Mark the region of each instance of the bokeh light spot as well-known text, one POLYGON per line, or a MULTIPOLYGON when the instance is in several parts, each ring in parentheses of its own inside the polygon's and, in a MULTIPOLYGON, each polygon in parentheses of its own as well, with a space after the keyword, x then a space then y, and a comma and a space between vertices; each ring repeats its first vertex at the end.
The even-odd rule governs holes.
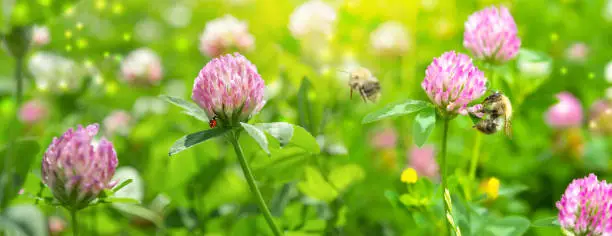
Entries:
POLYGON ((68 39, 72 38, 72 31, 68 30, 67 29, 64 33, 64 36, 68 39))
POLYGON ((97 0, 95 3, 95 8, 101 11, 105 9, 107 4, 106 1, 107 0, 97 0))
POLYGON ((123 13, 123 10, 124 8, 122 4, 118 2, 117 2, 113 4, 112 8, 112 12, 115 14, 119 14, 123 13))
POLYGON ((80 38, 77 42, 77 47, 81 49, 83 49, 87 47, 88 45, 88 41, 86 39, 82 38, 80 38))
POLYGON ((82 22, 77 22, 76 26, 77 30, 82 30, 84 26, 82 22))
POLYGON ((49 6, 51 4, 51 0, 38 0, 38 3, 43 6, 49 6))
POLYGON ((66 8, 65 12, 64 10, 64 15, 70 17, 68 16, 72 16, 74 13, 74 7, 71 6, 71 7, 66 8))
POLYGON ((176 41, 176 49, 179 51, 186 51, 188 48, 189 44, 188 40, 184 37, 178 37, 176 41))
POLYGON ((105 90, 107 94, 107 95, 111 96, 117 93, 117 92, 119 88, 116 82, 114 81, 109 81, 105 86, 105 90))
POLYGON ((559 39, 559 35, 556 33, 552 33, 550 36, 550 40, 554 42, 558 40, 559 39))
POLYGON ((566 67, 562 67, 560 70, 560 72, 562 75, 566 75, 568 72, 567 68, 566 67))

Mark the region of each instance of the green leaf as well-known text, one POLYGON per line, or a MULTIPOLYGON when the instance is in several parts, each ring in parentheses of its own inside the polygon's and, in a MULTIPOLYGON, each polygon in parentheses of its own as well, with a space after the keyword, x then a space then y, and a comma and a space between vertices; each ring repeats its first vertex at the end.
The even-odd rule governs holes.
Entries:
POLYGON ((299 125, 306 127, 308 131, 313 132, 314 130, 314 121, 311 104, 309 98, 308 100, 308 95, 311 84, 307 77, 304 77, 301 82, 299 90, 297 94, 298 106, 298 111, 299 125))
POLYGON ((305 180, 299 183, 298 184, 298 189, 308 196, 322 201, 329 202, 333 201, 338 195, 338 191, 335 189, 327 182, 325 180, 319 171, 312 167, 305 167, 305 180))
POLYGON ((557 216, 552 216, 550 217, 544 218, 533 221, 534 222, 530 225, 533 227, 560 227, 559 221, 557 216))
POLYGON ((231 129, 219 127, 211 129, 205 130, 187 135, 182 137, 173 144, 169 152, 169 157, 175 154, 207 140, 221 135, 225 133, 231 129))
POLYGON ((156 226, 161 227, 163 224, 163 220, 161 216, 155 212, 136 204, 113 204, 113 207, 121 211, 130 215, 136 216, 149 221, 155 224, 156 226))
POLYGON ((500 236, 516 236, 523 235, 528 229, 530 225, 530 221, 524 217, 516 216, 508 216, 494 222, 486 226, 485 230, 493 235, 500 236))
POLYGON ((303 128, 299 126, 295 125, 293 125, 293 131, 294 129, 293 135, 291 141, 285 146, 288 147, 298 147, 309 153, 314 154, 319 154, 320 152, 320 148, 315 138, 307 131, 303 128))
POLYGON ((112 192, 115 193, 123 188, 129 184, 133 182, 133 179, 126 179, 126 180, 122 182, 116 186, 112 189, 112 192))
POLYGON ((260 123, 256 124, 257 127, 263 130, 275 138, 279 141, 281 147, 282 147, 288 144, 291 140, 293 136, 294 130, 293 125, 285 122, 274 122, 272 123, 260 123))
POLYGON ((0 7, 0 36, 8 32, 10 28, 10 19, 12 14, 12 10, 14 6, 15 2, 16 1, 8 1, 2 0, 1 2, 0 0, 0 5, 3 7, 0 7))
POLYGON ((421 198, 414 196, 410 194, 402 194, 399 198, 400 202, 406 206, 407 207, 420 207, 427 206, 429 203, 429 199, 425 198, 421 198))
POLYGON ((586 168, 593 170, 599 170, 604 171, 607 169, 610 156, 607 143, 609 142, 603 137, 599 137, 595 136, 586 144, 586 152, 584 156, 584 164, 586 168))
POLYGON ((110 197, 109 198, 105 198, 104 201, 106 203, 113 203, 130 204, 138 204, 140 203, 138 200, 130 198, 111 197, 110 197))
POLYGON ((386 106, 380 110, 371 113, 365 116, 362 121, 362 124, 370 123, 376 121, 387 118, 395 117, 405 115, 419 111, 429 106, 430 103, 424 101, 416 100, 408 100, 403 102, 392 104, 386 106))
POLYGON ((197 174, 193 175, 194 176, 187 181, 187 188, 185 189, 187 197, 192 200, 201 195, 208 192, 211 187, 216 180, 221 177, 224 170, 225 170, 226 164, 222 158, 217 160, 212 160, 204 166, 199 166, 199 170, 197 174))
POLYGON ((261 148, 263 150, 269 155, 270 155, 270 151, 268 147, 268 141, 263 131, 254 126, 247 123, 240 122, 242 126, 249 135, 250 136, 254 139, 261 148))
POLYGON ((347 165, 336 167, 330 171, 329 176, 329 180, 333 186, 335 186, 338 191, 342 192, 350 185, 358 181, 361 181, 365 176, 363 169, 359 165, 355 164, 347 164, 347 165))
POLYGON ((499 196, 511 197, 515 196, 515 195, 527 190, 528 188, 527 186, 520 184, 514 184, 516 185, 511 185, 509 186, 505 185, 501 185, 501 186, 498 193, 499 196))
POLYGON ((0 232, 4 232, 8 235, 22 235, 20 234, 31 236, 48 236, 47 223, 45 218, 38 208, 32 205, 20 205, 18 206, 13 206, 6 209, 0 219, 0 232))
POLYGON ((398 207, 398 203, 400 202, 398 193, 392 190, 385 190, 384 193, 384 195, 394 208, 396 208, 398 207))
POLYGON ((166 95, 160 95, 159 97, 164 100, 179 107, 183 109, 183 113, 184 113, 204 122, 208 122, 209 120, 204 110, 203 110, 198 106, 195 104, 180 98, 170 96, 166 95))
POLYGON ((0 147, 0 158, 3 158, 0 162, 0 208, 5 207, 8 202, 16 196, 19 190, 25 182, 28 173, 40 149, 38 144, 36 141, 29 139, 21 139, 23 140, 18 140, 9 144, 5 147, 0 147), (10 165, 5 166, 6 162, 10 165))
POLYGON ((307 165, 309 160, 313 155, 310 153, 306 152, 302 149, 295 147, 288 147, 272 152, 271 158, 266 157, 264 161, 252 163, 253 174, 260 180, 273 180, 281 183, 288 182, 297 178, 302 174, 303 168, 307 165))
POLYGON ((417 114, 413 123, 413 138, 416 145, 420 147, 425 143, 428 137, 429 137, 435 126, 436 118, 435 109, 432 107, 428 107, 423 110, 417 114))
POLYGON ((528 49, 524 48, 520 48, 518 55, 518 60, 522 60, 532 62, 547 62, 552 60, 551 57, 546 54, 546 53, 528 49))

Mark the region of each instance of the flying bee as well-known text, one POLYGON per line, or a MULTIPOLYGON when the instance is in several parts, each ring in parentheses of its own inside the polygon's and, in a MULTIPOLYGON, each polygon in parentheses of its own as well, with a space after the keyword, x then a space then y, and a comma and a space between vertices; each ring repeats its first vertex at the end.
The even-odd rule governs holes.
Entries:
POLYGON ((353 90, 358 90, 364 102, 370 101, 371 102, 376 102, 381 95, 381 91, 380 84, 377 78, 373 76, 371 72, 367 68, 360 67, 351 72, 348 84, 350 88, 350 98, 352 99, 353 90))
POLYGON ((503 127, 504 131, 507 136, 511 136, 511 128, 512 106, 508 97, 497 91, 485 98, 482 104, 482 108, 480 111, 484 114, 483 118, 473 127, 486 134, 490 134, 494 133, 498 131, 503 127))

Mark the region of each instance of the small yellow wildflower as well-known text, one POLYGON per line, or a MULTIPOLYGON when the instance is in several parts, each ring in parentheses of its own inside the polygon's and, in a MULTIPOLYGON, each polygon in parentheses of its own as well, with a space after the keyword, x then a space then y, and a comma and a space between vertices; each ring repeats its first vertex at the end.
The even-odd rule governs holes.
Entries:
POLYGON ((406 168, 401 174, 401 181, 405 183, 412 184, 417 182, 418 176, 416 170, 412 168, 406 168))
POLYGON ((481 191, 485 193, 490 199, 496 199, 499 194, 500 180, 494 177, 492 177, 484 181, 481 185, 481 191))

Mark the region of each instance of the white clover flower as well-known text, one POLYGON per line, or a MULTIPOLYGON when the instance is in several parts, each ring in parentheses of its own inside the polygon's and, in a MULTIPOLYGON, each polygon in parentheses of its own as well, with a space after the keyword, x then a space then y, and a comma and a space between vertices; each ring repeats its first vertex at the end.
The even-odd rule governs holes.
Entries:
POLYGON ((181 28, 185 27, 190 23, 192 15, 192 12, 190 8, 186 6, 181 4, 177 4, 167 9, 164 13, 164 18, 167 23, 173 27, 177 28, 181 28))
POLYGON ((519 69, 520 74, 526 77, 535 78, 543 78, 547 77, 551 74, 552 68, 552 64, 548 61, 535 61, 521 60, 519 59, 517 63, 518 71, 519 69))
POLYGON ((200 51, 205 55, 211 57, 216 57, 229 52, 233 49, 243 52, 247 52, 253 49, 255 40, 253 36, 248 31, 248 26, 245 21, 241 21, 230 15, 226 15, 222 17, 215 19, 207 23, 203 33, 200 38, 200 51))
POLYGON ((318 37, 322 36, 326 38, 330 37, 333 34, 335 23, 337 19, 337 15, 335 9, 331 6, 319 0, 311 0, 297 7, 290 16, 289 29, 294 37, 300 39, 306 37, 318 37))
POLYGON ((370 41, 371 39, 371 44, 376 53, 383 55, 396 56, 402 55, 408 51, 410 43, 409 35, 405 28, 401 23, 393 21, 389 21, 382 24, 375 30, 371 34, 370 41))
POLYGON ((162 65, 159 57, 153 50, 146 48, 139 48, 129 53, 126 58, 122 61, 121 66, 122 79, 130 84, 143 85, 157 85, 162 78, 162 65))
POLYGON ((602 14, 604 19, 609 22, 612 22, 612 0, 607 0, 604 7, 603 8, 602 14))
POLYGON ((48 27, 44 26, 39 26, 35 25, 32 29, 32 44, 36 46, 41 46, 45 45, 49 43, 51 38, 50 33, 48 27))
POLYGON ((53 53, 45 52, 36 52, 30 59, 28 65, 28 69, 33 76, 36 82, 36 85, 39 90, 61 93, 74 91, 80 88, 83 80, 82 78, 86 73, 85 69, 81 67, 71 60, 53 53))
POLYGON ((144 183, 139 173, 135 168, 128 166, 124 166, 116 169, 115 175, 113 176, 112 180, 118 184, 131 178, 132 182, 127 185, 116 192, 115 195, 116 197, 125 198, 129 198, 134 199, 142 203, 144 196, 144 183))
POLYGON ((605 67, 604 77, 608 83, 612 83, 612 61, 610 61, 605 67))

